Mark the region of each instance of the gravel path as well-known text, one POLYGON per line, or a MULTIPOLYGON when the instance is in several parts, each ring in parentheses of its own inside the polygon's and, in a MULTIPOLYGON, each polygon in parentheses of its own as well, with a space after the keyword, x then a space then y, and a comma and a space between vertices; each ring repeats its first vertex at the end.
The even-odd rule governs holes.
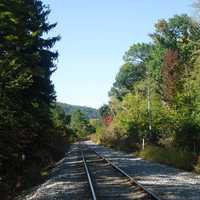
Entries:
POLYGON ((128 154, 123 153, 119 152, 97 145, 90 141, 86 141, 85 144, 89 145, 90 148, 94 148, 98 153, 106 157, 136 179, 140 183, 148 189, 156 194, 163 200, 200 200, 200 176, 195 174, 176 169, 175 168, 144 160, 140 158, 136 158, 128 154))

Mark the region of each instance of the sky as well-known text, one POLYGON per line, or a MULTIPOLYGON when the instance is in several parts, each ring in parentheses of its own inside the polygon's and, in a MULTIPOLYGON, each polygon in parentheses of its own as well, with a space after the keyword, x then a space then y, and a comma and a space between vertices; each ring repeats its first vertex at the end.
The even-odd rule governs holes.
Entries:
POLYGON ((62 39, 55 46, 59 53, 59 57, 57 63, 57 71, 53 74, 52 78, 57 95, 57 101, 77 105, 88 106, 98 108, 102 105, 108 102, 108 92, 112 86, 116 75, 120 67, 123 63, 122 59, 123 55, 133 43, 142 42, 150 42, 149 34, 153 32, 156 21, 163 18, 167 19, 176 14, 188 13, 192 14, 192 0, 43 0, 44 3, 50 5, 51 13, 48 20, 52 23, 57 22, 57 27, 51 33, 51 35, 60 35, 62 39))

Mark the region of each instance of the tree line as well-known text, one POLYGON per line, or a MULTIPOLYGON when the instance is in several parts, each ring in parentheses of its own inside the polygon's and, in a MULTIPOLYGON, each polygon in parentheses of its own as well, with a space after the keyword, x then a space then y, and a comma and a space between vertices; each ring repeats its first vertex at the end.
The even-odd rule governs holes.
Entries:
POLYGON ((94 108, 84 106, 80 106, 74 105, 63 103, 57 102, 57 105, 61 106, 64 109, 65 113, 70 114, 74 113, 75 111, 80 110, 88 119, 97 118, 98 116, 98 110, 94 108))
MULTIPOLYGON (((137 150, 142 149, 143 145, 151 145, 160 146, 166 148, 175 148, 181 151, 188 152, 192 152, 197 156, 200 151, 200 70, 200 28, 199 19, 191 17, 186 14, 176 15, 168 19, 161 19, 156 22, 154 32, 149 35, 151 42, 147 43, 135 43, 126 51, 123 57, 124 64, 121 66, 114 83, 109 93, 109 104, 102 106, 99 110, 101 116, 101 120, 97 127, 96 140, 103 143, 116 148, 127 147, 137 150)), ((196 1, 195 7, 199 14, 200 2, 196 1)))
POLYGON ((57 67, 55 63, 57 59, 58 55, 57 51, 52 50, 56 42, 60 40, 60 36, 48 36, 49 32, 56 27, 56 23, 49 23, 48 16, 51 9, 40 0, 0 0, 0 199, 13 199, 13 195, 16 195, 20 191, 33 185, 41 180, 47 169, 47 166, 51 166, 57 159, 61 158, 64 153, 66 142, 71 134, 71 131, 65 124, 69 123, 69 117, 63 113, 59 112, 55 105, 56 95, 53 84, 50 77, 57 67))

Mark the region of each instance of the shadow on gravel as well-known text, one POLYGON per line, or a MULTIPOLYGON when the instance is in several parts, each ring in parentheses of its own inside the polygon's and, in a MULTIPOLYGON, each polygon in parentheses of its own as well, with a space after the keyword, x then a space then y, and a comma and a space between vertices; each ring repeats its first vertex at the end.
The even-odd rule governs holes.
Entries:
POLYGON ((24 196, 19 198, 21 200, 54 200, 56 199, 61 200, 84 199, 82 200, 88 199, 86 200, 90 199, 88 196, 89 192, 86 187, 87 183, 82 163, 81 164, 81 159, 79 155, 79 151, 72 144, 72 148, 74 151, 69 154, 66 154, 66 157, 59 161, 51 171, 48 178, 46 182, 42 184, 33 191, 30 193, 24 196))

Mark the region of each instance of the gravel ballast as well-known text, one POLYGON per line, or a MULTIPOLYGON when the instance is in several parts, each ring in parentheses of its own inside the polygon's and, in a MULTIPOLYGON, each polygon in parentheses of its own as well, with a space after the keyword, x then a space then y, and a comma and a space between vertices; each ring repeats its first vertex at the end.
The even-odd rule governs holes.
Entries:
POLYGON ((28 194, 18 197, 17 200, 90 200, 90 193, 87 180, 82 162, 82 159, 80 155, 81 155, 77 144, 73 144, 75 145, 71 145, 69 152, 62 160, 58 162, 51 172, 46 182, 36 188, 35 188, 31 190, 33 191, 28 194))
POLYGON ((163 200, 200 200, 200 176, 193 173, 183 171, 175 168, 149 161, 144 160, 140 158, 132 157, 134 156, 121 152, 112 150, 96 144, 90 141, 86 141, 85 144, 96 151, 101 155, 106 157, 133 177, 141 184, 161 198, 163 200))
MULTIPOLYGON (((153 162, 147 161, 140 158, 133 157, 132 155, 110 149, 96 144, 91 141, 85 141, 84 144, 93 149, 102 156, 104 156, 116 165, 124 170, 128 174, 149 190, 157 195, 162 200, 200 200, 200 176, 193 173, 187 172, 171 167, 153 162)), ((87 180, 81 159, 80 152, 78 148, 78 144, 74 144, 64 158, 56 164, 54 168, 51 172, 46 182, 35 188, 32 188, 32 191, 25 195, 19 197, 18 200, 77 200, 88 200, 91 198, 87 180)))

